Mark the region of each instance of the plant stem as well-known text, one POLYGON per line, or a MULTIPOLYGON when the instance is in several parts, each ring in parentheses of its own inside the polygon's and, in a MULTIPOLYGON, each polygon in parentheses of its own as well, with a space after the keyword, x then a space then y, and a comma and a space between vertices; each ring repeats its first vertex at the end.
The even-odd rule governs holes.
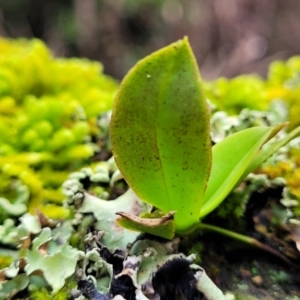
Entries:
POLYGON ((199 223, 198 226, 199 229, 211 231, 231 238, 235 240, 240 241, 247 244, 255 247, 265 251, 274 255, 286 262, 288 264, 294 267, 298 268, 300 267, 296 265, 286 257, 279 252, 255 239, 242 234, 237 233, 230 230, 224 229, 217 226, 207 224, 203 223, 199 223))

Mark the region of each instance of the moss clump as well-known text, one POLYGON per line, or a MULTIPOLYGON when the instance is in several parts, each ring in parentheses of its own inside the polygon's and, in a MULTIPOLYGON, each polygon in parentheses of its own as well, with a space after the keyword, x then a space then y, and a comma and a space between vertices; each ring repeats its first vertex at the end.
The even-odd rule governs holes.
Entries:
POLYGON ((0 255, 0 270, 7 267, 13 262, 13 258, 9 256, 4 255, 0 255))
POLYGON ((242 75, 236 77, 232 79, 220 78, 213 82, 209 82, 205 83, 206 95, 208 99, 217 105, 219 109, 227 112, 231 114, 239 113, 242 109, 246 107, 250 109, 265 110, 268 106, 268 102, 266 98, 265 91, 265 84, 262 78, 256 75, 242 75))
POLYGON ((11 40, 0 38, 0 174, 1 178, 0 189, 1 198, 0 205, 0 225, 12 212, 6 208, 10 205, 25 205, 32 213, 37 207, 50 217, 59 218, 65 218, 69 213, 60 206, 64 198, 60 188, 63 181, 67 178, 69 173, 82 167, 103 146, 98 138, 101 132, 98 122, 98 115, 110 109, 117 86, 116 82, 103 74, 101 64, 83 59, 64 59, 54 58, 48 48, 40 40, 11 40), (26 194, 17 192, 26 189, 26 194))
POLYGON ((57 293, 53 294, 52 291, 44 287, 39 289, 34 289, 30 292, 30 296, 29 299, 32 300, 65 300, 70 299, 70 291, 77 286, 76 282, 69 280, 62 289, 60 289, 57 293))
POLYGON ((270 64, 267 78, 264 79, 256 75, 241 75, 231 79, 219 78, 213 82, 205 83, 206 94, 209 99, 218 106, 220 110, 223 110, 231 114, 236 114, 246 107, 250 109, 261 110, 265 110, 272 101, 280 99, 287 103, 289 111, 289 128, 290 130, 300 125, 300 121, 299 117, 300 113, 299 99, 300 87, 300 56, 295 56, 286 61, 276 61, 270 64))
POLYGON ((58 293, 54 295, 45 288, 42 288, 42 289, 34 291, 31 293, 30 298, 32 300, 65 300, 69 299, 69 294, 66 290, 62 290, 58 292, 58 293))

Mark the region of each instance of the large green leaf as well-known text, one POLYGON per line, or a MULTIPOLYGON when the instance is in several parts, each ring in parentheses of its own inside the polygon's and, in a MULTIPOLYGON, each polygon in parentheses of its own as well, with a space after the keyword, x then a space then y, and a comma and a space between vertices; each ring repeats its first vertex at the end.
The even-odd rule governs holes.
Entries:
POLYGON ((139 62, 128 74, 123 81, 115 99, 111 124, 111 131, 113 151, 119 169, 130 186, 141 199, 156 206, 165 212, 176 211, 175 221, 176 231, 185 231, 199 220, 199 213, 211 166, 211 150, 209 134, 209 118, 207 105, 203 93, 200 76, 195 59, 187 39, 185 38, 152 54, 139 62))
POLYGON ((274 132, 278 131, 281 125, 271 127, 253 127, 233 134, 214 146, 212 150, 212 159, 213 157, 211 174, 209 179, 203 202, 203 207, 201 208, 200 217, 202 218, 216 208, 225 198, 237 183, 252 160, 262 146, 270 137, 274 132))

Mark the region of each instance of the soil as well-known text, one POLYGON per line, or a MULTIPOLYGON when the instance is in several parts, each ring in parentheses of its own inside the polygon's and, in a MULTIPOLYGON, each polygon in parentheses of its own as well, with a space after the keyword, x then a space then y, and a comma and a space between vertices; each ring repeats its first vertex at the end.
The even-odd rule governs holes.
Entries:
POLYGON ((268 300, 291 299, 295 300, 300 298, 300 270, 294 267, 289 266, 278 258, 268 253, 252 248, 238 248, 237 244, 229 241, 225 238, 210 233, 202 237, 202 240, 206 246, 201 255, 202 258, 201 265, 214 282, 220 287, 223 292, 232 292, 241 299, 245 300, 249 299, 264 299, 268 300))
POLYGON ((251 300, 256 299, 277 300, 300 300, 300 254, 295 246, 295 242, 290 238, 293 228, 281 222, 274 224, 275 214, 283 215, 287 209, 280 204, 280 200, 282 196, 282 188, 277 188, 273 189, 267 189, 260 193, 257 192, 253 193, 249 200, 243 217, 237 218, 232 215, 230 217, 220 218, 216 212, 212 213, 205 221, 205 223, 213 224, 227 229, 241 233, 254 238, 281 254, 285 258, 289 258, 290 264, 272 254, 256 248, 231 239, 218 234, 206 231, 200 235, 195 235, 187 241, 182 243, 183 251, 190 248, 193 253, 196 248, 197 243, 201 245, 199 254, 201 261, 199 263, 206 271, 208 275, 220 288, 225 293, 233 293, 236 300, 251 300))

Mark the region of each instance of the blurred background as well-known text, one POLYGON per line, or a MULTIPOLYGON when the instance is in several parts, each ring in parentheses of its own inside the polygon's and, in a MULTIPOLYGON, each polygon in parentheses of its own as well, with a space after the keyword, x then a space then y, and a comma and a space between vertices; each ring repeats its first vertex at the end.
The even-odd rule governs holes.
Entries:
POLYGON ((155 50, 160 48, 187 35, 200 65, 203 77, 209 81, 220 76, 231 77, 244 73, 257 73, 265 77, 270 61, 284 59, 300 53, 300 0, 294 0, 144 0, 4 0, 0 0, 0 36, 15 38, 17 37, 38 38, 44 40, 56 56, 73 57, 85 57, 102 62, 106 73, 120 79, 136 61, 155 50))

